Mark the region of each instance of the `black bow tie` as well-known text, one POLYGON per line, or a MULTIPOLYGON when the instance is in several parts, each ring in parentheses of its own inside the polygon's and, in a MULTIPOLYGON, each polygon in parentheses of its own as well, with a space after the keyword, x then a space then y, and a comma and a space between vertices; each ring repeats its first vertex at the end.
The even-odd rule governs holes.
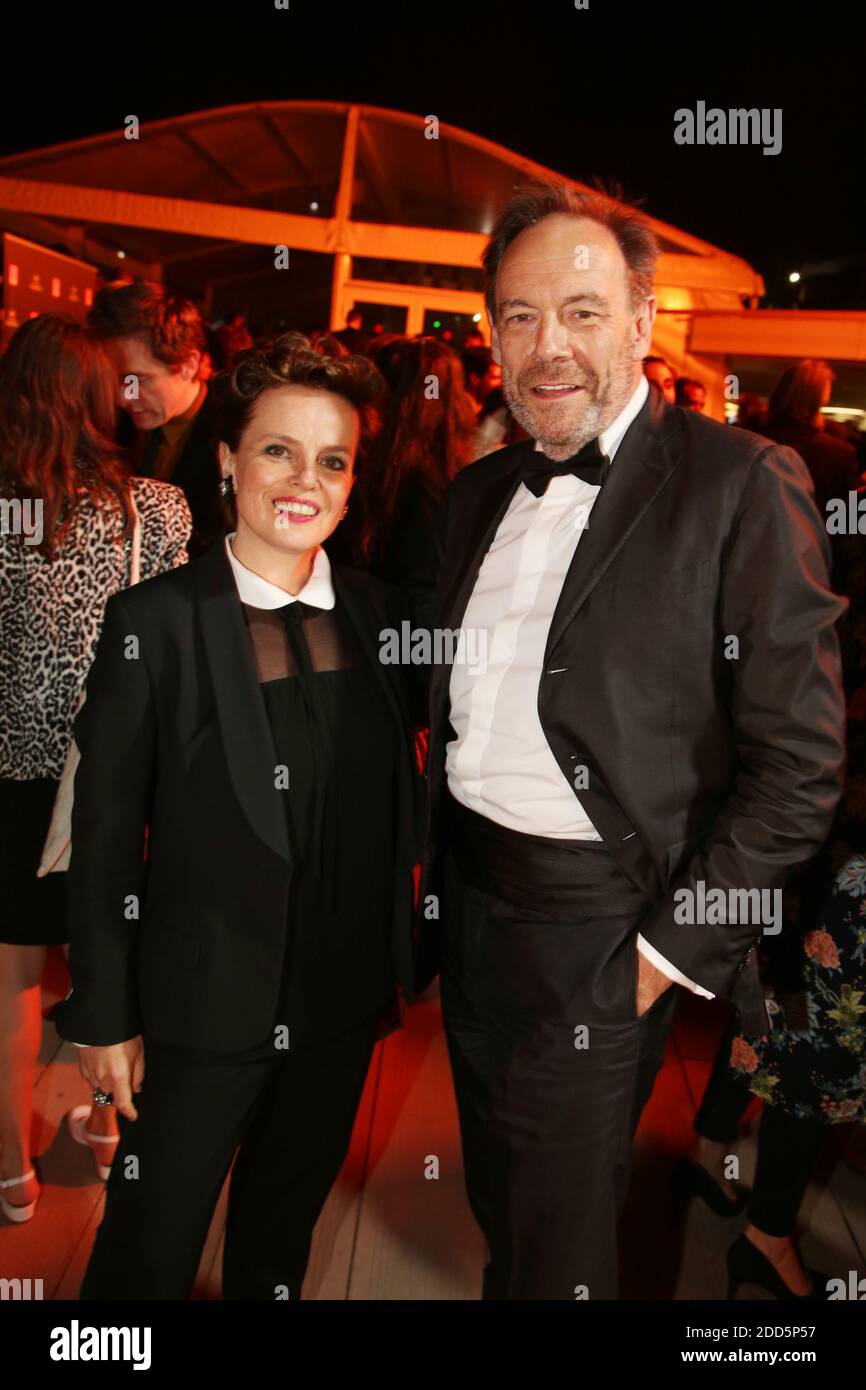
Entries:
POLYGON ((609 460, 601 451, 597 437, 585 445, 579 452, 568 459, 557 462, 550 461, 543 453, 534 450, 522 466, 520 475, 522 483, 537 497, 543 496, 551 477, 573 474, 584 481, 601 487, 609 460))

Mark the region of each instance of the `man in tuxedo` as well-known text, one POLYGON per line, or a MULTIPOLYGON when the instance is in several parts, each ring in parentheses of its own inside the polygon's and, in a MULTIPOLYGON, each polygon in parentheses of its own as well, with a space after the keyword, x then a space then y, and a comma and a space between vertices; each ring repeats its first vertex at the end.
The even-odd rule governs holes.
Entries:
POLYGON ((172 482, 184 490, 193 518, 193 532, 188 548, 191 559, 199 555, 225 530, 218 500, 219 471, 214 438, 213 402, 200 372, 206 339, 201 316, 193 301, 169 293, 161 284, 143 281, 102 289, 96 296, 87 323, 104 342, 118 373, 118 401, 133 429, 121 430, 121 443, 129 448, 133 473, 172 482))
POLYGON ((430 694, 429 833, 423 864, 419 950, 421 983, 441 968, 443 1010, 459 1108, 468 1196, 491 1249, 484 1296, 502 1299, 616 1298, 616 1225, 624 1196, 632 1137, 658 1071, 678 988, 732 1001, 747 1032, 767 1028, 754 948, 772 922, 757 909, 822 842, 839 795, 844 717, 834 625, 844 607, 827 586, 826 542, 804 467, 794 452, 667 403, 642 375, 656 309, 652 286, 658 247, 642 216, 605 196, 543 185, 517 195, 499 216, 485 255, 488 311, 508 405, 530 438, 485 457, 457 474, 437 518, 437 572, 417 582, 418 624, 464 635, 477 660, 433 666, 430 694), (713 889, 725 904, 723 916, 705 909, 713 889))

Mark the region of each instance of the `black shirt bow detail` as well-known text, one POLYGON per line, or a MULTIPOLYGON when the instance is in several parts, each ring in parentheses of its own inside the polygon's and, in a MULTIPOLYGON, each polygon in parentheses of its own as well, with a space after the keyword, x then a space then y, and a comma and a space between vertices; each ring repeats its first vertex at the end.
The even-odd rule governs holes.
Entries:
POLYGON ((314 617, 323 610, 296 600, 278 609, 284 624, 289 648, 303 695, 312 762, 314 787, 310 839, 310 862, 301 866, 301 875, 313 900, 332 912, 336 911, 337 808, 333 784, 333 744, 332 735, 315 689, 316 679, 305 634, 303 630, 304 620, 314 617))
POLYGON ((610 461, 601 451, 597 437, 585 445, 579 452, 567 459, 558 462, 552 461, 539 451, 532 452, 521 467, 520 479, 537 498, 543 495, 552 477, 573 474, 583 481, 599 486, 603 484, 610 461))

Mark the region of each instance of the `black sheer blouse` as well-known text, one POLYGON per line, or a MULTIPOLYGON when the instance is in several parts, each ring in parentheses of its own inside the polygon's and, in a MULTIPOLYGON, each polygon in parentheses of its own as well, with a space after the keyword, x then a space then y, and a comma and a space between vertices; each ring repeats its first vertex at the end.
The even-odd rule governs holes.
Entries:
POLYGON ((286 1025, 290 1051, 356 1025, 394 998, 395 978, 391 944, 396 827, 395 818, 399 729, 339 603, 330 611, 296 601, 274 610, 243 606, 276 753, 276 785, 282 789, 293 860, 293 869, 280 997, 276 1018, 262 1020, 262 1044, 243 1052, 194 1053, 199 1060, 232 1062, 275 1058, 275 1029, 286 1025))

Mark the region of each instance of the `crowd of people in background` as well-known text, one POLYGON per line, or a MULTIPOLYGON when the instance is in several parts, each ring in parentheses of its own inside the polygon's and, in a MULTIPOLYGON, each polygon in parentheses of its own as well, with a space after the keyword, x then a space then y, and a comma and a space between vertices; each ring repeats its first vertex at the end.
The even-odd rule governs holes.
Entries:
MULTIPOLYGON (((0 363, 0 495, 45 500, 45 534, 38 547, 4 544, 0 552, 2 651, 0 655, 0 810, 4 826, 0 857, 6 889, 0 943, 0 1197, 6 1216, 19 1222, 33 1215, 40 1190, 30 1151, 32 1091, 41 1036, 40 983, 47 945, 63 942, 63 875, 34 876, 108 598, 129 583, 132 536, 142 579, 165 572, 204 552, 226 530, 214 431, 217 410, 236 370, 256 349, 242 312, 210 329, 193 302, 152 283, 136 282, 99 291, 86 328, 45 314, 18 329, 0 363)), ((764 978, 776 1018, 771 1040, 745 1039, 732 1027, 722 1044, 698 1127, 695 1152, 678 1176, 679 1194, 699 1193, 721 1214, 741 1210, 745 1198, 734 1185, 710 1175, 752 1093, 766 1102, 759 1173, 749 1217, 770 1243, 788 1241, 827 1126, 864 1120, 866 1089, 866 936, 861 909, 866 893, 866 859, 849 868, 866 819, 865 568, 853 537, 833 555, 835 581, 851 601, 843 629, 849 701, 851 762, 839 822, 820 861, 788 897, 800 929, 785 937, 786 959, 768 949, 764 978)), ((339 359, 366 356, 378 372, 379 392, 361 441, 346 522, 327 542, 331 556, 403 588, 433 541, 433 515, 455 475, 474 460, 525 436, 506 405, 499 366, 479 335, 459 352, 433 336, 366 335, 361 310, 352 311, 343 329, 311 333, 312 346, 339 359)), ((742 394, 736 424, 796 450, 807 465, 822 515, 829 501, 863 489, 864 435, 826 417, 834 375, 825 362, 805 360, 786 369, 765 402, 755 394, 742 394)), ((655 355, 645 358, 645 375, 669 406, 704 413, 706 386, 655 355)), ((76 1137, 91 1147, 104 1177, 119 1137, 112 1109, 86 1109, 75 1117, 76 1137)), ((784 1259, 772 1291, 783 1297, 805 1296, 809 1283, 793 1255, 784 1259)), ((754 1273, 742 1248, 732 1263, 732 1280, 754 1273)))
MULTIPOLYGON (((796 449, 806 463, 816 490, 816 500, 822 513, 828 499, 846 494, 866 470, 866 434, 851 419, 837 420, 825 413, 830 402, 835 376, 829 365, 821 360, 804 359, 782 371, 766 402, 757 392, 737 392, 730 397, 736 406, 735 425, 796 449)), ((668 403, 701 412, 706 409, 706 387, 700 380, 684 376, 676 377, 665 358, 651 354, 644 359, 644 374, 668 403)))
MULTIPOLYGON (((376 364, 384 383, 378 409, 380 428, 346 526, 340 530, 340 557, 398 583, 405 579, 448 483, 465 464, 526 436, 507 406, 501 387, 501 370, 480 331, 473 324, 459 349, 436 337, 364 331, 364 314, 355 306, 340 330, 312 329, 312 344, 324 339, 346 353, 366 355, 376 364)), ((221 524, 221 514, 214 502, 207 461, 212 455, 213 402, 208 403, 209 385, 218 374, 226 374, 254 341, 243 311, 232 311, 208 324, 191 300, 170 296, 176 327, 170 341, 153 348, 153 327, 169 297, 160 285, 120 280, 101 291, 88 321, 122 375, 137 378, 138 399, 127 388, 123 397, 119 440, 134 474, 172 481, 183 490, 194 516, 190 555, 198 554, 221 524)), ((733 424, 795 448, 807 464, 822 514, 829 498, 846 496, 866 473, 866 434, 851 420, 836 420, 826 413, 835 377, 827 362, 805 359, 784 370, 766 400, 754 391, 734 393, 733 424)), ((697 377, 676 373, 663 355, 649 355, 644 359, 644 375, 669 404, 703 413, 707 408, 707 388, 697 377)))

